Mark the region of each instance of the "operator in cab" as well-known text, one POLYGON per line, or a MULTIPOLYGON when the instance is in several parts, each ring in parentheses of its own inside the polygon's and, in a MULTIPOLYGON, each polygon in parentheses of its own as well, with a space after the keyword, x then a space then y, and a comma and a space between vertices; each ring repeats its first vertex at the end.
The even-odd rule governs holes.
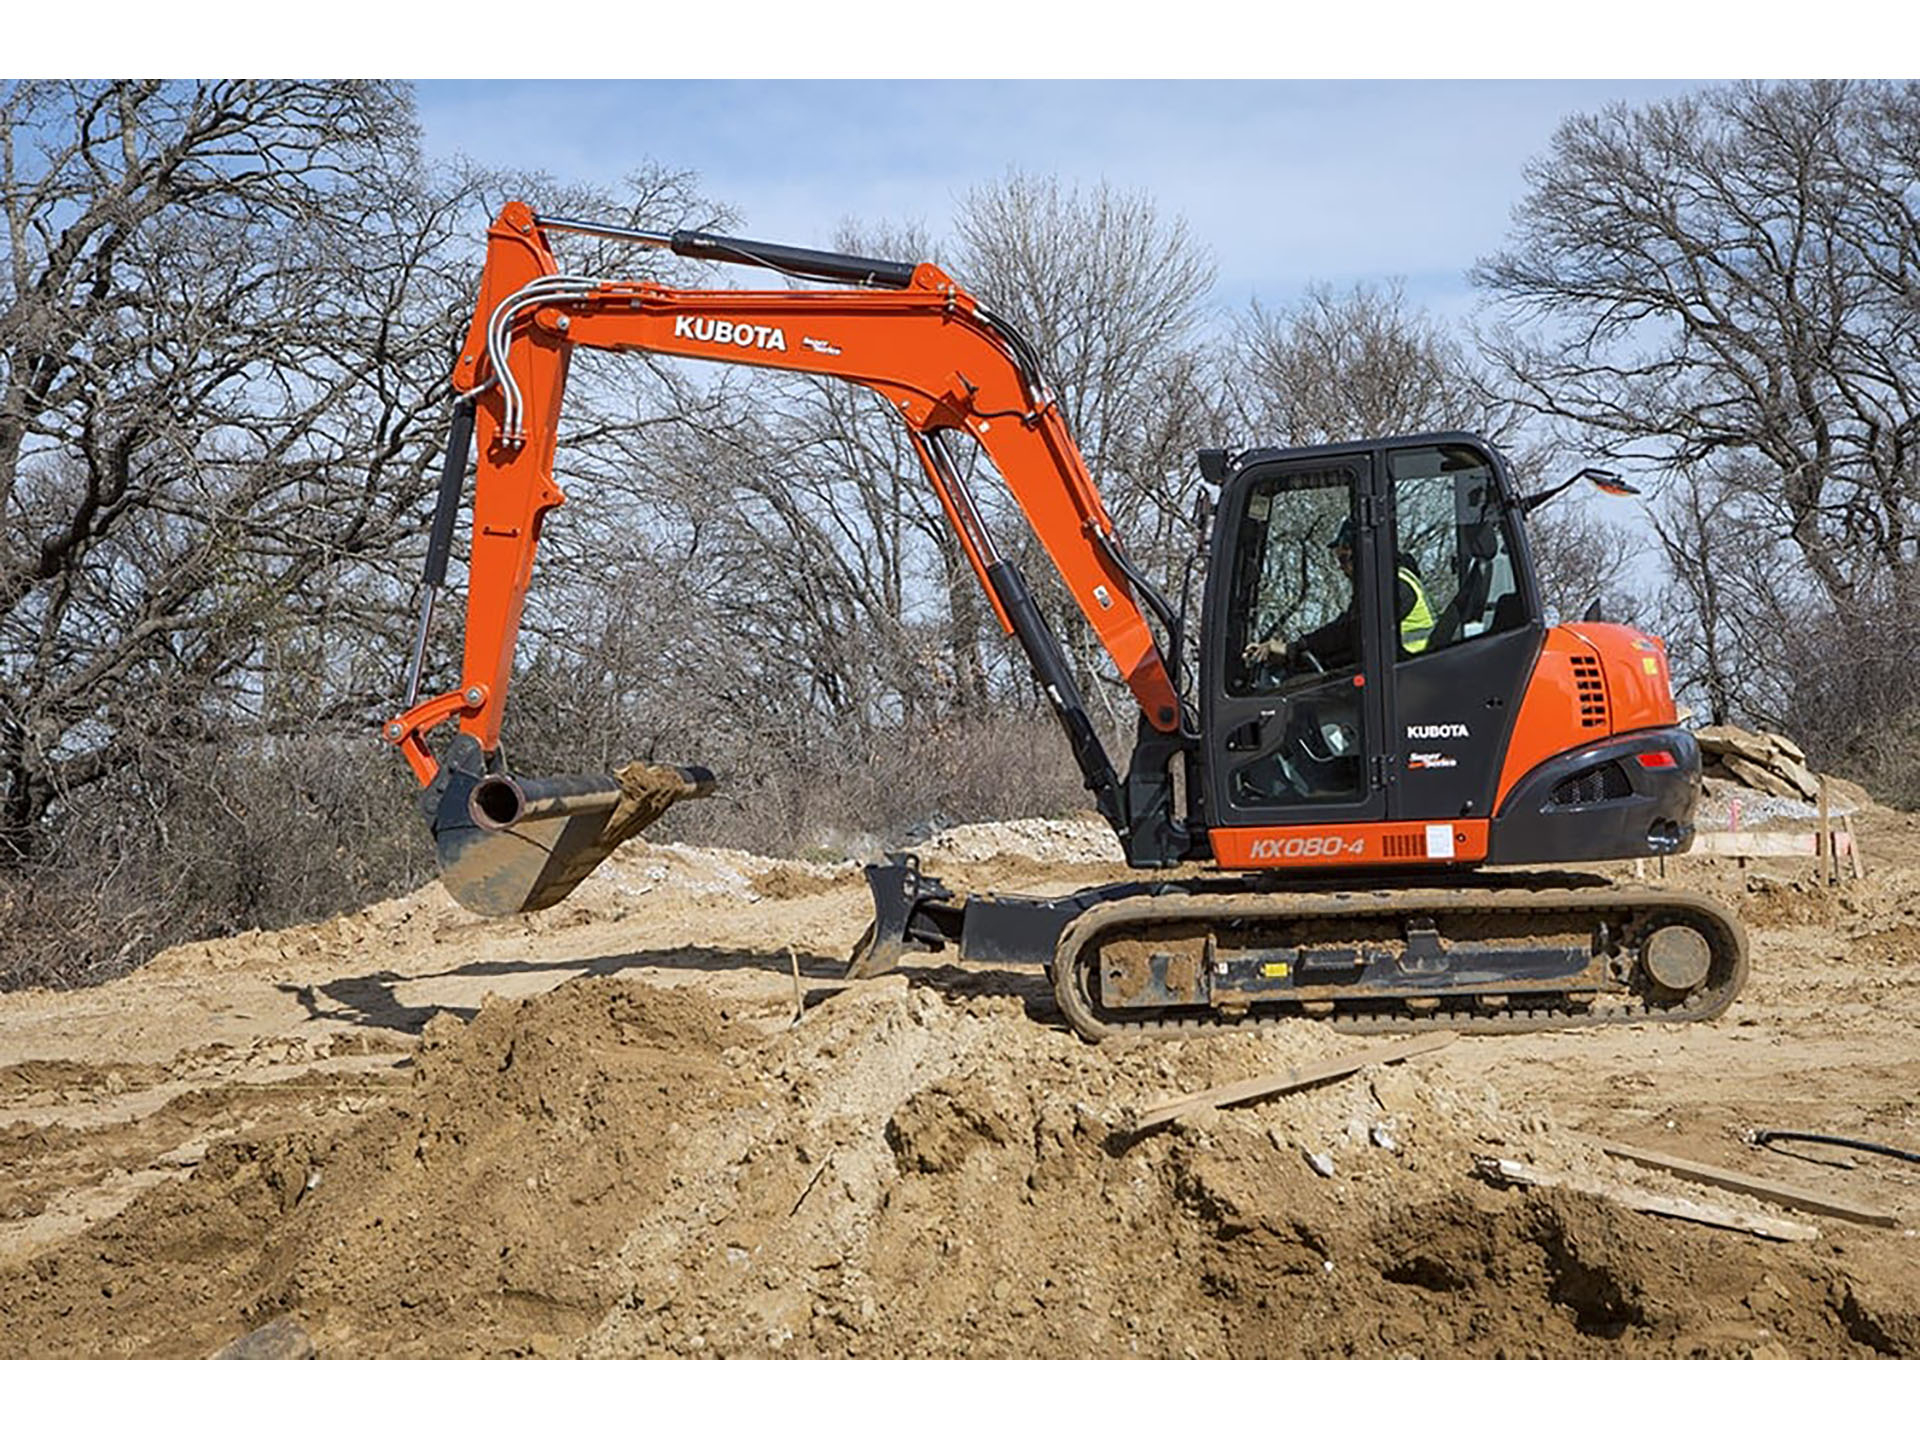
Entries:
MULTIPOLYGON (((1242 653, 1248 665, 1264 664, 1292 670, 1308 657, 1322 670, 1335 671, 1358 663, 1358 648, 1354 604, 1350 595, 1347 608, 1332 621, 1289 642, 1277 638, 1251 643, 1242 653)), ((1435 617, 1423 583, 1412 558, 1402 553, 1396 563, 1396 611, 1399 628, 1399 647, 1403 656, 1423 653, 1435 627, 1435 617)), ((1351 518, 1344 520, 1329 546, 1350 587, 1354 579, 1353 524, 1351 518)))

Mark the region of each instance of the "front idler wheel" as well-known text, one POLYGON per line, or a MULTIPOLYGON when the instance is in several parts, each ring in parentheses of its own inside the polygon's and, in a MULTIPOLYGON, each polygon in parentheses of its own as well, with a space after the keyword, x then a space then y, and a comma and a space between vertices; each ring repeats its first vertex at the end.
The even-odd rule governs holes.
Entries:
POLYGON ((1669 924, 1652 931, 1642 948, 1641 963, 1648 977, 1662 990, 1674 995, 1688 995, 1705 982, 1710 972, 1712 956, 1710 942, 1697 930, 1685 924, 1669 924))

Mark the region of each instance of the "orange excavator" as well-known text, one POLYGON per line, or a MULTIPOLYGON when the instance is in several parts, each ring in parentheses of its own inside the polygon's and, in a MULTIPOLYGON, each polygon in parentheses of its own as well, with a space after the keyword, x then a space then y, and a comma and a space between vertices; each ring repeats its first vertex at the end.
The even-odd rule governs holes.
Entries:
POLYGON ((448 890, 469 908, 498 915, 554 905, 618 845, 679 801, 710 793, 716 780, 701 767, 633 764, 611 774, 540 779, 508 773, 499 741, 516 640, 544 517, 564 500, 552 476, 569 355, 579 345, 838 377, 873 391, 895 412, 1000 623, 1026 655, 1099 810, 1142 878, 1055 897, 955 894, 904 852, 867 868, 875 915, 849 973, 876 975, 912 953, 955 949, 964 960, 1045 966, 1066 1019, 1084 1037, 1250 1026, 1305 1015, 1351 1028, 1503 1030, 1712 1018, 1729 1004, 1746 977, 1746 940, 1736 917, 1706 897, 1575 872, 1487 870, 1678 854, 1690 845, 1700 772, 1698 744, 1677 722, 1663 643, 1620 624, 1546 624, 1522 518, 1553 491, 1523 497, 1495 447, 1470 433, 1422 434, 1303 448, 1200 452, 1202 495, 1217 490, 1197 635, 1123 547, 1030 344, 940 269, 688 231, 664 233, 541 216, 513 201, 491 226, 477 306, 453 376, 458 398, 431 538, 406 710, 385 728, 414 770, 448 890), (993 541, 956 452, 967 442, 990 460, 1140 707, 1130 766, 1122 778, 1090 719, 1072 668, 1022 574, 993 541), (566 273, 549 245, 563 231, 773 270, 805 284, 774 290, 695 289, 566 273), (478 431, 463 671, 456 689, 421 700, 425 646, 478 431), (459 731, 437 757, 426 737, 451 720, 459 731))

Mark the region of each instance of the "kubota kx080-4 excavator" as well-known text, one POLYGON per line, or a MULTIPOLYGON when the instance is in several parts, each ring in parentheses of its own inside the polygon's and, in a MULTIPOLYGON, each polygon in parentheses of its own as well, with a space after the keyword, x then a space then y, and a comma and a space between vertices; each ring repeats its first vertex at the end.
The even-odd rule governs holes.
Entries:
POLYGON ((1526 1029, 1607 1022, 1711 1018, 1727 1007, 1746 975, 1746 940, 1736 918, 1706 898, 1575 874, 1482 869, 1674 854, 1690 844, 1700 752, 1677 720, 1662 642, 1617 624, 1545 624, 1522 521, 1527 505, 1494 447, 1464 432, 1201 454, 1200 471, 1219 490, 1197 645, 1197 692, 1182 692, 1183 619, 1127 557, 1029 344, 940 269, 682 231, 666 234, 540 217, 516 201, 491 226, 479 299, 453 378, 459 396, 434 524, 407 707, 385 730, 415 770, 449 890, 468 907, 495 914, 547 907, 672 802, 713 788, 704 769, 633 764, 616 774, 532 780, 505 771, 499 738, 519 622, 544 515, 563 501, 552 471, 568 360, 574 346, 646 352, 840 377, 876 392, 898 415, 962 549, 1053 707, 1093 799, 1135 868, 1179 872, 1052 898, 955 895, 904 853, 868 869, 876 916, 850 973, 878 974, 909 952, 956 947, 965 959, 1045 964, 1066 1017, 1087 1038, 1318 1015, 1352 1028, 1526 1029), (1055 633, 982 521, 951 447, 958 432, 988 456, 1140 706, 1137 741, 1124 779, 1111 764, 1055 633), (548 244, 560 230, 662 247, 684 256, 754 265, 836 288, 697 290, 563 273, 548 244), (463 673, 455 690, 418 700, 425 645, 477 424, 478 452, 463 673), (436 758, 426 733, 456 717, 460 734, 436 758))

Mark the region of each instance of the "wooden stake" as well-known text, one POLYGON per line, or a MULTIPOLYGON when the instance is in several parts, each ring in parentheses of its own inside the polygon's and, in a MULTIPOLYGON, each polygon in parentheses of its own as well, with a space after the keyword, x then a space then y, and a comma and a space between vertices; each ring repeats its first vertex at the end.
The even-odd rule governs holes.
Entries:
POLYGON ((1816 862, 1823 883, 1831 884, 1836 882, 1838 877, 1837 863, 1832 855, 1833 847, 1830 823, 1829 797, 1826 777, 1823 773, 1819 778, 1818 791, 1819 828, 1816 838, 1816 862))
POLYGON ((1850 813, 1842 820, 1848 839, 1848 849, 1852 876, 1856 879, 1864 879, 1866 873, 1863 858, 1850 813))

